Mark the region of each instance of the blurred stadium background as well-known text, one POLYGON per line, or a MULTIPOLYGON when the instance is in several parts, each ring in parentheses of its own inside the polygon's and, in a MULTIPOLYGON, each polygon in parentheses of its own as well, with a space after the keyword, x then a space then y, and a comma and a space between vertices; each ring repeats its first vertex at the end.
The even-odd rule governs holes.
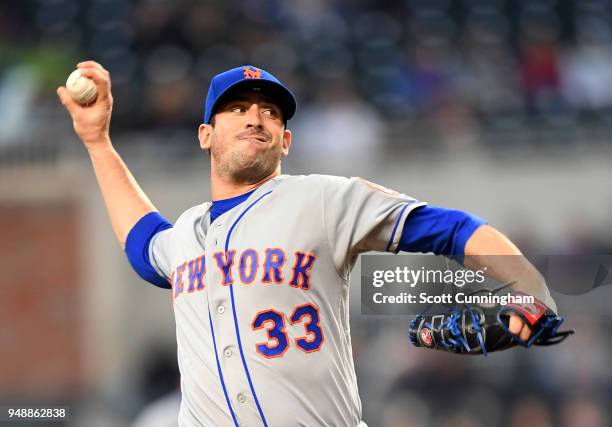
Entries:
MULTIPOLYGON (((208 199, 208 158, 199 151, 196 134, 210 77, 223 69, 247 63, 271 70, 294 89, 299 101, 298 114, 290 124, 295 136, 291 154, 283 164, 284 172, 359 175, 431 203, 473 211, 506 233, 527 252, 559 254, 612 253, 612 40, 612 0, 190 0, 22 0, 0 4, 0 405, 69 405, 73 413, 67 426, 130 426, 144 407, 162 396, 170 396, 160 411, 172 408, 177 387, 173 315, 169 294, 139 281, 115 241, 84 149, 74 136, 69 118, 56 99, 55 91, 81 59, 96 59, 111 71, 115 101, 112 128, 113 142, 158 208, 172 221, 186 208, 208 199)), ((406 337, 407 318, 360 315, 358 267, 352 290, 352 337, 364 417, 371 427, 609 426, 612 395, 610 287, 598 288, 581 299, 559 298, 560 308, 578 334, 559 347, 529 351, 519 349, 485 358, 464 358, 411 348, 406 337)))

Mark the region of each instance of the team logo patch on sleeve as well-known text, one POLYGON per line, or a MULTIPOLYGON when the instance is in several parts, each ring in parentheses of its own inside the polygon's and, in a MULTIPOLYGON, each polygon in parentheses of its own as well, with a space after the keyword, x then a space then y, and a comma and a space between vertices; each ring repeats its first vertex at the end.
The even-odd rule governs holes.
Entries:
POLYGON ((400 193, 394 190, 385 187, 367 180, 361 177, 356 177, 362 182, 369 187, 373 189, 381 192, 388 195, 393 196, 398 196, 401 194, 400 193))

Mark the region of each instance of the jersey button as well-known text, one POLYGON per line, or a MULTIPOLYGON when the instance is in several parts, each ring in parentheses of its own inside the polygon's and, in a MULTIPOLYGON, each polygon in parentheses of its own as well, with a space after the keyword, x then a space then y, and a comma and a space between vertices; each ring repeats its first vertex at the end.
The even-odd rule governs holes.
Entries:
POLYGON ((220 305, 219 307, 218 305, 217 311, 219 314, 223 314, 225 311, 225 310, 224 306, 220 305))
POLYGON ((231 347, 230 349, 229 347, 224 350, 224 356, 227 358, 231 357, 233 353, 231 349, 231 347))
POLYGON ((246 396, 243 394, 241 393, 237 395, 237 398, 238 402, 242 404, 246 402, 246 396))

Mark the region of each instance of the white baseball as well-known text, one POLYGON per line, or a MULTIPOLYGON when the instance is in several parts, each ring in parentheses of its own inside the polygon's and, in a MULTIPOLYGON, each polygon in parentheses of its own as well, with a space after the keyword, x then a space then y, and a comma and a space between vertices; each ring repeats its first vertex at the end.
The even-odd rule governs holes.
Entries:
POLYGON ((67 91, 73 100, 82 105, 88 104, 94 101, 97 95, 97 89, 94 81, 86 77, 82 76, 79 68, 70 74, 66 82, 66 87, 67 91))

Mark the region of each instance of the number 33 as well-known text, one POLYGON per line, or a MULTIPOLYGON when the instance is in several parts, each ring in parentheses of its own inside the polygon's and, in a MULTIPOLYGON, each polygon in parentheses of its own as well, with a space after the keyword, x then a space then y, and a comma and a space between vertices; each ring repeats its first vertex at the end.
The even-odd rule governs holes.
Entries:
MULTIPOLYGON (((267 342, 256 344, 256 351, 263 356, 267 358, 273 358, 283 356, 289 347, 289 338, 285 329, 286 327, 284 314, 273 309, 268 309, 257 314, 254 319, 251 325, 253 330, 259 330, 265 327, 267 334, 267 342)), ((307 335, 294 339, 295 345, 301 350, 307 353, 319 351, 324 341, 323 332, 319 323, 319 310, 314 304, 309 303, 303 305, 297 306, 289 317, 289 320, 292 325, 302 322, 307 335)))

